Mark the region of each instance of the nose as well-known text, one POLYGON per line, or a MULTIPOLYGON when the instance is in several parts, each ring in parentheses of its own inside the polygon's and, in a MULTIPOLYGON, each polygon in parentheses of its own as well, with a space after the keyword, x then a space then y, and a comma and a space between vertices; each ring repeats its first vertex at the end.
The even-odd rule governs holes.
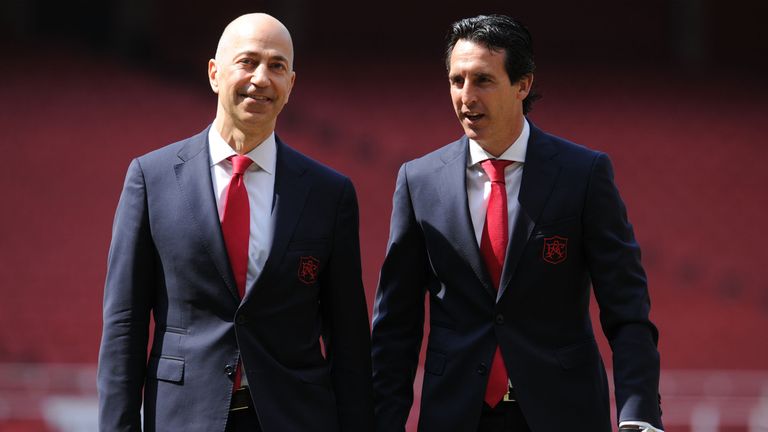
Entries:
POLYGON ((250 80, 252 84, 258 87, 264 87, 268 86, 270 81, 268 75, 267 65, 261 64, 255 68, 250 80))
POLYGON ((477 97, 473 85, 469 83, 465 83, 461 90, 461 100, 463 105, 470 107, 477 101, 477 97))

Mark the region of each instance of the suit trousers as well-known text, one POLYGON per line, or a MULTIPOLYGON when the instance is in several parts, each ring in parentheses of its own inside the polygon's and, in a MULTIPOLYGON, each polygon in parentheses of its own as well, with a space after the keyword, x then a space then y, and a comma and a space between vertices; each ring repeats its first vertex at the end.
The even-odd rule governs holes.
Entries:
POLYGON ((261 432, 260 424, 257 415, 253 408, 248 408, 248 409, 237 411, 230 411, 225 432, 261 432))
POLYGON ((496 407, 492 408, 484 402, 478 432, 532 432, 524 418, 519 406, 516 402, 500 402, 496 407))

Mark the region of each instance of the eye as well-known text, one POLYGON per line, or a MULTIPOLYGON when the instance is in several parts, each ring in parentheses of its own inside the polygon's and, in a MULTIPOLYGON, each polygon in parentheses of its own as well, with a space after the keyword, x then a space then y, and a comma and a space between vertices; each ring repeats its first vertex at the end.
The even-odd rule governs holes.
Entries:
POLYGON ((459 76, 449 77, 449 81, 451 85, 456 87, 460 87, 462 86, 464 82, 464 78, 459 76))
POLYGON ((256 61, 250 58, 243 58, 237 61, 239 62, 236 63, 243 65, 243 66, 252 67, 256 65, 256 61))
POLYGON ((270 64, 270 68, 277 71, 282 71, 287 70, 287 66, 283 63, 277 62, 270 64))
POLYGON ((485 75, 479 75, 475 80, 475 82, 479 85, 488 83, 492 82, 491 78, 489 76, 485 75))

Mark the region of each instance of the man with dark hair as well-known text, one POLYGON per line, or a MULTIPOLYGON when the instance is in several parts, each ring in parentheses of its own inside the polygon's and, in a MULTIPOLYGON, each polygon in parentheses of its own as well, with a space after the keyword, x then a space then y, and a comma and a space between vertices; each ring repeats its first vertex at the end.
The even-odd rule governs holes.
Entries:
MULTIPOLYGON (((510 83, 516 83, 526 75, 532 74, 535 70, 535 64, 533 58, 532 42, 530 34, 524 26, 509 17, 501 15, 481 16, 461 20, 454 23, 447 36, 445 56, 446 69, 450 72, 450 65, 451 55, 454 47, 459 40, 470 41, 494 51, 504 53, 502 60, 505 71, 509 78, 510 83)), ((527 115, 532 109, 533 103, 541 98, 532 87, 522 102, 523 114, 527 115)))
POLYGON ((611 432, 606 371, 596 345, 589 314, 590 284, 599 306, 602 329, 612 347, 616 405, 621 430, 661 431, 658 332, 649 319, 650 302, 640 252, 613 177, 612 165, 607 156, 538 130, 526 117, 536 96, 532 92, 534 65, 530 34, 521 24, 506 16, 496 15, 465 19, 454 23, 448 36, 446 58, 452 100, 465 137, 402 166, 397 179, 387 254, 381 272, 373 314, 373 360, 377 432, 403 431, 413 399, 412 387, 422 339, 425 295, 430 297, 430 322, 419 423, 419 431, 563 432, 568 431, 611 432))
POLYGON ((99 427, 103 432, 134 431, 143 431, 228 432, 368 431, 373 427, 370 344, 367 309, 361 278, 357 201, 351 180, 290 148, 274 134, 277 117, 288 100, 295 80, 293 44, 287 28, 267 14, 246 14, 234 20, 224 29, 214 58, 208 61, 208 79, 218 101, 214 123, 198 134, 139 157, 131 162, 115 216, 104 297, 104 325, 98 367, 99 427), (152 345, 147 355, 151 317, 154 322, 152 345))

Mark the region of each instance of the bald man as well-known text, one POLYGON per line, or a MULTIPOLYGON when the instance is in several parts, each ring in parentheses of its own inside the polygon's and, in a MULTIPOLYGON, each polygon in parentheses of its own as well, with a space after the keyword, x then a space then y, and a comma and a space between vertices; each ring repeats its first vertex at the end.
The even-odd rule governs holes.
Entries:
POLYGON ((247 14, 236 19, 224 29, 215 56, 208 64, 208 77, 219 102, 213 124, 198 134, 134 159, 130 164, 114 220, 104 297, 104 323, 98 370, 100 431, 141 431, 149 431, 268 431, 370 431, 373 418, 368 314, 362 285, 358 231, 358 205, 351 180, 291 149, 274 134, 276 119, 289 98, 295 79, 292 42, 289 32, 276 18, 263 14, 247 14))

